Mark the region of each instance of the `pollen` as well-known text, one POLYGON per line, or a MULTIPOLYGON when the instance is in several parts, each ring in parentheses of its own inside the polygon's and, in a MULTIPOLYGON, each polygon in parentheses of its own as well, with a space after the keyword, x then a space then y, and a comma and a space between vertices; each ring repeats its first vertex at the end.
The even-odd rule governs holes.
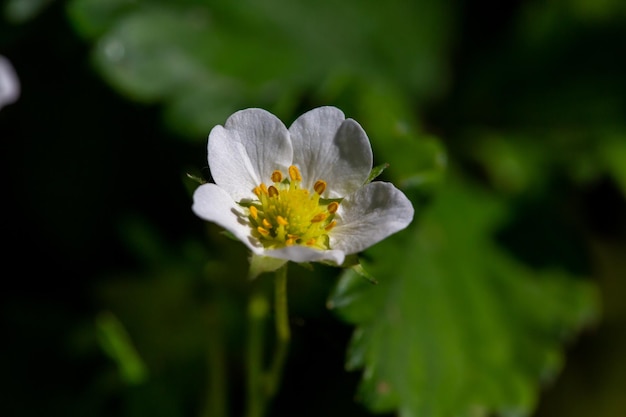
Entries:
POLYGON ((320 222, 326 218, 328 216, 324 213, 318 213, 311 219, 311 223, 315 223, 320 222))
POLYGON ((277 170, 276 170, 272 173, 271 177, 272 181, 276 183, 278 183, 282 181, 282 175, 281 171, 277 170))
POLYGON ((335 216, 340 203, 338 200, 328 201, 321 197, 327 188, 327 182, 322 179, 317 179, 312 186, 304 186, 301 172, 295 165, 291 165, 288 169, 286 174, 278 169, 272 172, 268 179, 273 185, 268 186, 262 182, 252 190, 258 199, 249 203, 249 219, 253 236, 259 239, 265 248, 274 249, 290 246, 301 245, 321 250, 330 249, 330 243, 329 233, 337 223, 335 216))
POLYGON ((258 209, 254 206, 250 206, 249 209, 251 217, 256 220, 258 217, 258 209))
POLYGON ((263 194, 267 195, 268 194, 268 190, 267 186, 263 183, 260 184, 260 185, 254 188, 253 192, 259 197, 263 194))
POLYGON ((316 193, 320 195, 325 191, 326 187, 326 182, 322 180, 318 180, 314 185, 314 187, 313 187, 316 193))
POLYGON ((301 174, 299 170, 295 165, 291 165, 288 170, 289 171, 289 175, 291 179, 291 181, 302 181, 302 179, 301 174))
POLYGON ((279 192, 277 188, 273 186, 270 186, 268 189, 268 193, 269 197, 274 197, 278 196, 279 192))

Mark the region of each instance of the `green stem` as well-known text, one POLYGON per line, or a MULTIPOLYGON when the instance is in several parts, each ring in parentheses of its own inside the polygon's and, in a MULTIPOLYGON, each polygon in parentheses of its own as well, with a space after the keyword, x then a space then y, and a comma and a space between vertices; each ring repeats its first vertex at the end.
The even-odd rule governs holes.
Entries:
POLYGON ((248 307, 248 317, 249 321, 248 328, 247 372, 247 404, 246 417, 262 417, 264 413, 266 401, 263 386, 263 374, 262 365, 264 353, 264 323, 268 314, 269 307, 267 299, 263 292, 256 290, 250 297, 248 307))
POLYGON ((270 398, 274 396, 278 390, 283 371, 284 366, 287 356, 290 339, 290 334, 288 310, 287 295, 287 263, 276 271, 274 300, 275 306, 275 324, 277 337, 274 356, 267 378, 266 395, 270 398))
POLYGON ((250 297, 248 309, 249 326, 248 330, 247 373, 247 404, 246 417, 264 417, 269 401, 277 394, 287 355, 290 338, 290 334, 287 299, 287 268, 286 264, 276 271, 274 299, 275 307, 275 324, 277 337, 270 369, 263 373, 264 341, 264 324, 268 314, 269 306, 266 295, 260 290, 254 292, 250 297))

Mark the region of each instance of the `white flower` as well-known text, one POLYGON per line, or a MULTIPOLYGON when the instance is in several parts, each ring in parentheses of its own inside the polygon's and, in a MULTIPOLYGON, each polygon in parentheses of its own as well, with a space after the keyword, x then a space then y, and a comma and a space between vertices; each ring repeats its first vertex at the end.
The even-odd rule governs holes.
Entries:
POLYGON ((413 219, 414 209, 405 195, 390 183, 376 182, 365 184, 372 168, 373 157, 368 137, 360 125, 352 119, 346 119, 342 111, 334 107, 320 107, 303 114, 287 129, 278 118, 263 109, 248 109, 239 111, 230 116, 224 126, 213 127, 208 139, 208 163, 215 183, 201 184, 194 193, 192 210, 200 217, 223 227, 244 243, 254 254, 286 261, 302 262, 323 261, 341 265, 346 255, 357 253, 406 227, 413 219))
POLYGON ((18 99, 20 92, 20 85, 15 71, 10 62, 2 56, 0 56, 0 109, 5 105, 13 103, 18 99))

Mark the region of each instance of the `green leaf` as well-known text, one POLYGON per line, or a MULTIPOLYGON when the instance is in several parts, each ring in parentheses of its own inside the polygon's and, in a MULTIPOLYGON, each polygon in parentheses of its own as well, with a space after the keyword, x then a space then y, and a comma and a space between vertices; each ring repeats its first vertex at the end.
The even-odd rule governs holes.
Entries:
POLYGON ((412 227, 373 247, 368 253, 370 261, 366 266, 379 279, 379 285, 373 287, 350 269, 345 272, 329 300, 329 304, 343 320, 357 326, 349 348, 346 367, 351 370, 364 369, 357 397, 373 412, 398 411, 400 416, 439 417, 453 416, 522 415, 530 413, 535 406, 541 384, 553 378, 563 364, 563 345, 582 326, 595 317, 597 306, 595 289, 588 282, 570 277, 559 271, 535 271, 518 262, 493 243, 489 237, 506 212, 501 202, 477 189, 447 184, 430 207, 412 227))
POLYGON ((376 155, 389 162, 390 169, 386 172, 392 181, 402 187, 419 187, 437 185, 443 180, 447 167, 447 154, 442 144, 437 138, 423 133, 411 111, 412 107, 404 93, 391 85, 371 83, 358 92, 359 112, 362 118, 368 122, 364 126, 371 140, 376 155))
POLYGON ((17 24, 26 22, 36 17, 53 1, 50 0, 8 0, 5 4, 3 9, 4 15, 9 22, 12 22, 17 24))
MULTIPOLYGON (((304 94, 324 96, 314 100, 333 105, 334 98, 353 88, 366 89, 375 80, 381 80, 385 86, 392 85, 411 103, 417 97, 431 97, 445 87, 449 30, 453 21, 446 3, 426 0, 417 3, 397 1, 388 3, 382 11, 378 2, 350 0, 339 5, 336 1, 296 2, 286 0, 246 1, 242 3, 208 2, 194 0, 141 2, 129 0, 72 0, 67 7, 69 19, 79 35, 93 43, 93 60, 102 77, 120 93, 135 101, 162 104, 167 122, 186 137, 204 141, 211 126, 223 123, 228 115, 244 107, 261 107, 273 110, 282 119, 292 117, 304 94), (344 24, 346 15, 350 15, 350 25, 344 24), (408 43, 397 39, 412 39, 408 43)), ((385 105, 377 103, 379 110, 385 105)))
POLYGON ((626 161, 626 139, 624 134, 620 135, 613 135, 612 140, 607 140, 602 144, 601 153, 610 174, 616 183, 620 188, 622 193, 626 196, 626 164, 623 162, 626 161))
POLYGON ((206 180, 196 175, 189 173, 186 174, 188 178, 196 182, 201 185, 207 182, 206 181, 206 180))
POLYGON ((142 383, 147 377, 148 372, 142 360, 136 350, 125 328, 116 316, 109 312, 102 312, 97 317, 96 322, 99 343, 103 350, 117 363, 122 379, 127 383, 132 385, 142 383))

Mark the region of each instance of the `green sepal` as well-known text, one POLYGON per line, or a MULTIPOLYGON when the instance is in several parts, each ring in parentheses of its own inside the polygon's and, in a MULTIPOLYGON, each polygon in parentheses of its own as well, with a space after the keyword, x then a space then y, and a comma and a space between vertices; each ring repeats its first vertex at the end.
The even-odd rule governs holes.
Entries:
POLYGON ((219 232, 219 233, 225 236, 234 241, 240 242, 240 239, 239 239, 231 232, 227 230, 223 230, 219 232))
POLYGON ((192 180, 197 182, 201 185, 206 183, 207 181, 200 177, 189 173, 186 173, 187 177, 192 180))
POLYGON ((372 284, 376 285, 378 282, 371 274, 364 269, 359 260, 358 255, 354 254, 350 255, 347 255, 344 261, 341 266, 343 268, 349 268, 351 269, 360 276, 364 278, 372 284))
POLYGON ((358 264, 351 267, 351 269, 357 273, 359 275, 364 278, 372 284, 377 285, 378 281, 367 271, 363 268, 361 264, 358 264))
POLYGON ((248 276, 250 279, 254 279, 263 273, 268 272, 274 272, 289 261, 286 260, 275 258, 254 254, 252 254, 250 258, 250 264, 248 276))
POLYGON ((372 169, 365 183, 366 184, 370 183, 371 182, 380 175, 381 175, 384 170, 389 167, 389 163, 385 163, 372 168, 372 169))
POLYGON ((340 267, 345 268, 350 268, 356 265, 359 265, 360 263, 359 259, 357 254, 349 254, 351 255, 346 255, 344 261, 340 266, 340 267))
POLYGON ((296 264, 310 271, 314 271, 314 265, 310 262, 302 262, 296 264))

